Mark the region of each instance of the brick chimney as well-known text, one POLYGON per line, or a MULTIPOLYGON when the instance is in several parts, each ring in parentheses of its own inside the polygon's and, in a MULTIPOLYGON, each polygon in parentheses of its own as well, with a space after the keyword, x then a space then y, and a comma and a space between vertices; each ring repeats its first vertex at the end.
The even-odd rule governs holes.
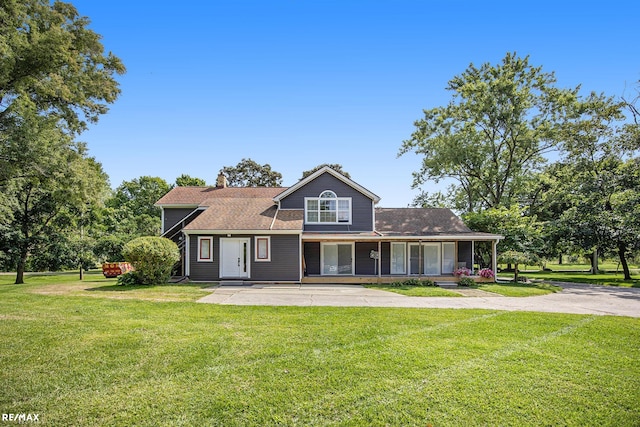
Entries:
POLYGON ((227 186, 227 180, 224 174, 222 173, 220 173, 217 177, 216 184, 216 188, 226 188, 227 186))

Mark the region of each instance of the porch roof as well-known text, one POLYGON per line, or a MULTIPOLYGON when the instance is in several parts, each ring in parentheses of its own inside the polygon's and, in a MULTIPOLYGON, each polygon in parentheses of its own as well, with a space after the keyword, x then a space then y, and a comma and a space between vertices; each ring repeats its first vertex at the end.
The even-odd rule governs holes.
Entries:
POLYGON ((421 235, 387 235, 375 232, 353 233, 346 232, 341 233, 302 232, 302 240, 313 241, 413 241, 496 241, 501 240, 504 236, 489 233, 475 232, 461 233, 421 235))
POLYGON ((441 208, 376 208, 375 212, 376 218, 376 231, 387 236, 423 236, 461 234, 474 233, 471 229, 464 224, 462 220, 449 209, 441 208))

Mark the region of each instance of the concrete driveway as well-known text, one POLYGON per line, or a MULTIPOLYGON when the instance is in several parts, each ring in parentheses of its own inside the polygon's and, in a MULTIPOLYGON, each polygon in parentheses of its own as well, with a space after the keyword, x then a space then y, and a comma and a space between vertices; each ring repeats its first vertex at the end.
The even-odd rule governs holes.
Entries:
POLYGON ((549 312, 581 314, 612 315, 640 317, 640 288, 620 288, 578 284, 556 283, 564 288, 562 292, 534 297, 505 297, 483 291, 473 292, 478 296, 456 297, 411 297, 379 290, 369 289, 359 285, 273 285, 221 286, 210 289, 213 293, 202 298, 197 302, 232 305, 300 306, 383 307, 420 308, 454 308, 549 312))

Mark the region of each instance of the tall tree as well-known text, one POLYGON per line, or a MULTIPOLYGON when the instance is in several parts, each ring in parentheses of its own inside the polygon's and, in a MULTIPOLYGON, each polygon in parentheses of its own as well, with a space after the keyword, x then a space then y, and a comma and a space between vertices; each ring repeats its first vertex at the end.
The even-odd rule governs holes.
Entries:
POLYGON ((107 185, 106 175, 102 171, 100 165, 92 159, 87 157, 83 146, 69 143, 70 137, 49 122, 38 120, 41 124, 30 123, 23 129, 29 129, 29 137, 23 146, 28 147, 25 154, 30 161, 27 166, 21 168, 21 175, 10 180, 4 186, 6 192, 10 194, 12 211, 8 229, 0 238, 0 248, 16 269, 16 284, 23 283, 25 269, 29 256, 37 256, 47 248, 57 234, 73 229, 78 225, 78 213, 86 209, 87 203, 98 203, 107 185))
POLYGON ((163 179, 159 177, 143 176, 129 181, 125 181, 116 189, 113 197, 108 200, 107 205, 118 209, 125 209, 135 216, 147 215, 151 217, 155 217, 160 218, 160 209, 153 204, 157 201, 171 189, 171 186, 163 179))
POLYGON ((88 122, 96 122, 99 116, 107 111, 107 104, 114 102, 120 92, 119 86, 113 75, 125 73, 125 69, 120 59, 110 53, 105 54, 100 36, 88 28, 90 22, 88 18, 80 16, 73 5, 59 1, 52 3, 48 0, 0 0, 0 45, 2 49, 0 64, 0 130, 20 112, 13 106, 20 104, 29 107, 38 113, 57 118, 60 124, 66 131, 77 133, 85 129, 88 122))
POLYGON ((302 175, 301 179, 303 179, 321 169, 326 166, 341 174, 347 178, 351 178, 349 173, 343 170, 343 166, 340 164, 333 164, 325 163, 317 166, 309 170, 303 172, 302 175))
POLYGON ((624 122, 623 104, 605 96, 592 94, 581 106, 581 119, 566 127, 562 151, 564 158, 553 169, 556 176, 563 177, 555 183, 551 202, 562 203, 563 208, 552 224, 564 240, 586 252, 593 252, 594 248, 602 253, 616 254, 619 258, 626 280, 630 279, 627 257, 640 246, 640 221, 638 217, 640 202, 640 161, 633 143, 628 143, 639 133, 638 124, 624 122))
POLYGON ((97 192, 104 187, 96 183, 102 179, 99 164, 90 160, 83 145, 75 142, 74 138, 107 111, 107 105, 115 101, 121 91, 114 75, 124 73, 125 69, 120 60, 110 53, 105 54, 99 35, 88 28, 90 20, 81 16, 71 4, 56 1, 52 4, 49 0, 0 0, 0 199, 4 207, 0 210, 0 224, 9 224, 0 236, 4 261, 15 261, 18 283, 22 283, 24 270, 29 257, 38 257, 46 248, 45 241, 54 242, 54 236, 62 236, 74 221, 68 213, 98 197, 97 192))
POLYGON ((98 218, 94 227, 94 233, 96 240, 94 251, 98 258, 105 261, 123 261, 122 249, 125 244, 135 238, 143 236, 158 236, 161 229, 161 210, 153 204, 172 188, 164 179, 158 177, 142 176, 132 180, 123 182, 106 201, 104 209, 99 209, 97 213, 98 218))
POLYGON ((509 52, 498 65, 484 64, 477 68, 472 64, 460 75, 450 80, 446 89, 453 93, 451 102, 445 106, 424 110, 424 118, 415 122, 416 129, 411 138, 403 142, 399 155, 412 151, 423 157, 421 170, 414 173, 414 189, 429 180, 453 179, 457 184, 457 193, 462 195, 466 205, 462 210, 471 211, 501 206, 509 206, 524 192, 533 172, 539 170, 545 161, 543 155, 558 144, 564 124, 572 119, 574 106, 578 100, 578 89, 557 89, 555 76, 529 64, 529 57, 521 58, 509 52))
POLYGON ((205 180, 200 178, 195 177, 191 177, 191 176, 187 174, 183 174, 176 178, 175 185, 178 186, 205 186, 207 185, 205 180))
POLYGON ((282 185, 282 174, 272 170, 270 164, 261 165, 251 159, 243 158, 235 167, 227 166, 223 167, 220 171, 227 179, 228 185, 232 187, 278 187, 282 185))

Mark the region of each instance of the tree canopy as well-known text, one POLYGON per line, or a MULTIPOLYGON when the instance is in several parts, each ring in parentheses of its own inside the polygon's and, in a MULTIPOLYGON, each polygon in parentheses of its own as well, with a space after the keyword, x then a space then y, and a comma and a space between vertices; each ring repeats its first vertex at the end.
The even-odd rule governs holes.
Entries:
POLYGON ((176 178, 175 183, 176 186, 205 186, 207 185, 205 180, 200 178, 195 177, 191 177, 191 176, 187 174, 183 174, 176 178))
MULTIPOLYGON (((69 231, 81 224, 88 205, 98 205, 104 196, 107 180, 100 164, 86 154, 86 146, 75 141, 76 136, 107 111, 107 105, 115 101, 121 91, 115 75, 124 73, 125 69, 120 60, 110 53, 105 54, 99 35, 88 28, 90 20, 79 15, 73 5, 59 1, 39 0, 0 0, 0 197, 3 207, 0 211, 0 223, 9 225, 0 237, 3 264, 11 264, 17 271, 16 283, 23 283, 22 275, 30 255, 42 263, 53 251, 49 250, 54 241, 59 249, 72 241, 69 231)), ((59 256, 51 262, 64 258, 59 256)), ((67 250, 72 254, 79 251, 67 250)))
POLYGON ((399 155, 412 151, 423 157, 421 170, 414 173, 414 189, 429 180, 453 179, 457 184, 452 198, 465 201, 461 209, 467 211, 510 205, 524 192, 533 172, 540 170, 545 161, 543 154, 555 147, 560 142, 564 125, 574 117, 574 107, 578 100, 578 89, 557 89, 555 76, 531 65, 528 57, 522 58, 509 52, 498 65, 484 64, 477 68, 472 64, 460 75, 450 80, 446 89, 452 92, 452 100, 445 106, 424 110, 424 118, 415 122, 416 129, 409 139, 404 141, 399 155))
POLYGON ((261 165, 251 159, 244 158, 235 166, 225 166, 219 171, 227 178, 227 182, 230 187, 278 187, 282 185, 282 174, 273 170, 269 164, 261 165))
POLYGON ((107 104, 114 102, 120 93, 119 85, 113 75, 125 73, 125 68, 119 58, 110 53, 105 54, 99 35, 88 28, 90 22, 88 18, 80 16, 72 4, 56 1, 52 5, 49 0, 2 0, 0 10, 0 45, 2 49, 2 59, 0 63, 0 130, 26 107, 40 114, 55 117, 66 131, 77 133, 85 129, 87 122, 96 122, 99 116, 107 111, 107 104))
POLYGON ((343 166, 340 164, 331 164, 325 163, 317 166, 309 170, 303 172, 302 175, 301 179, 303 179, 309 176, 326 166, 341 174, 346 177, 350 179, 350 174, 347 172, 343 170, 343 166))

